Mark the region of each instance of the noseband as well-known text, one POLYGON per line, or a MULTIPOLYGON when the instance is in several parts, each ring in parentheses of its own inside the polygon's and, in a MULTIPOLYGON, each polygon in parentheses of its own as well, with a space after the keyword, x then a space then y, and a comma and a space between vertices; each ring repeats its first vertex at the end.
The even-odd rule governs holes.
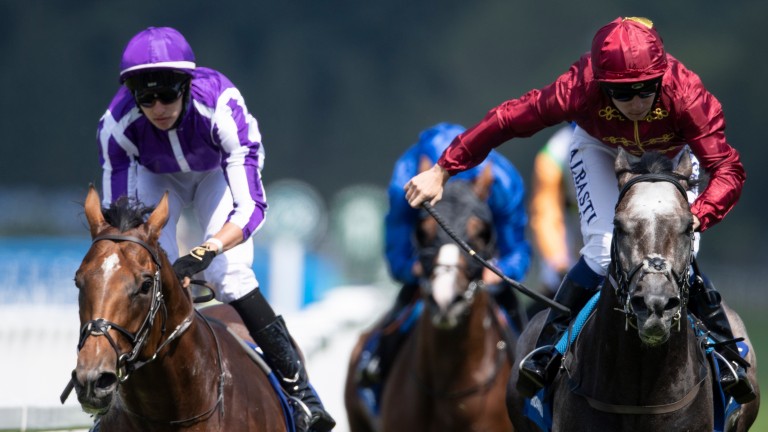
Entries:
POLYGON ((117 362, 116 369, 120 382, 127 380, 131 372, 154 360, 161 349, 184 332, 192 322, 191 316, 184 320, 168 337, 165 341, 158 346, 151 358, 145 361, 138 361, 138 356, 146 343, 150 331, 154 323, 155 317, 161 308, 163 312, 162 328, 161 333, 165 334, 166 330, 167 310, 162 292, 161 270, 162 266, 157 253, 144 241, 134 236, 112 235, 103 235, 93 239, 92 244, 101 241, 108 240, 116 242, 127 241, 140 245, 149 253, 156 267, 151 295, 152 301, 148 311, 138 331, 133 333, 121 326, 103 318, 96 318, 85 323, 81 329, 78 350, 80 352, 89 336, 104 336, 116 352, 117 356, 117 362), (115 329, 130 341, 132 348, 130 352, 121 353, 117 344, 109 333, 109 329, 115 329))
MULTIPOLYGON (((684 270, 679 273, 670 265, 665 258, 658 256, 649 256, 628 271, 623 269, 619 257, 616 230, 614 229, 611 245, 610 253, 612 268, 608 275, 608 279, 615 291, 622 309, 617 309, 625 314, 626 318, 625 330, 627 330, 631 321, 636 322, 637 316, 631 303, 631 294, 634 290, 633 281, 638 272, 642 269, 647 268, 653 273, 670 273, 678 288, 680 301, 674 320, 677 322, 679 331, 682 312, 687 303, 690 284, 689 277, 690 267, 693 257, 694 232, 691 231, 689 252, 684 270)), ((616 210, 630 188, 637 183, 644 182, 665 182, 673 184, 683 197, 686 203, 688 202, 687 190, 680 184, 679 178, 669 174, 650 173, 640 175, 627 181, 621 190, 616 205, 616 210)))

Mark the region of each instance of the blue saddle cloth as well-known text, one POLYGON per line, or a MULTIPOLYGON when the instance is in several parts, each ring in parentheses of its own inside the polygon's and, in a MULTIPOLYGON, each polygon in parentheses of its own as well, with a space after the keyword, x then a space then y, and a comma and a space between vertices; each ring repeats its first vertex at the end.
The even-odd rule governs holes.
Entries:
MULTIPOLYGON (((741 405, 732 398, 727 398, 719 383, 720 369, 720 362, 715 356, 712 348, 707 348, 705 352, 714 377, 713 382, 713 395, 715 427, 713 432, 724 432, 727 420, 741 405)), ((545 387, 531 398, 526 398, 523 413, 543 431, 548 432, 552 429, 552 396, 551 388, 545 387)), ((600 296, 598 291, 588 302, 573 321, 570 330, 564 334, 556 345, 558 352, 564 354, 577 338, 595 307, 600 296)), ((689 322, 698 336, 704 337, 705 330, 696 325, 696 318, 689 314, 689 322)), ((737 342, 737 346, 742 359, 748 354, 749 348, 744 342, 737 342)), ((713 342, 710 338, 709 342, 713 342)))

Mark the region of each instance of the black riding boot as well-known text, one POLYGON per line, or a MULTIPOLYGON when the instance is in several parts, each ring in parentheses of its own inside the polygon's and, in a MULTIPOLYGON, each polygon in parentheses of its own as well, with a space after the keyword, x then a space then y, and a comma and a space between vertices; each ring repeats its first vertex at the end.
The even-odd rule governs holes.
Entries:
POLYGON ((393 306, 382 319, 377 329, 380 333, 379 340, 367 363, 361 371, 360 384, 365 387, 370 387, 385 380, 396 355, 408 334, 400 330, 399 326, 392 328, 395 323, 407 306, 411 304, 418 292, 419 284, 405 284, 400 291, 393 306))
POLYGON ((517 386, 518 391, 524 396, 530 398, 546 385, 552 382, 560 365, 560 354, 554 346, 562 335, 568 328, 571 320, 596 292, 594 287, 587 288, 576 283, 566 275, 554 299, 558 303, 571 309, 571 316, 554 309, 548 309, 546 320, 537 340, 536 348, 521 361, 517 386))
POLYGON ((231 303, 233 307, 237 310, 254 340, 262 349, 267 363, 276 373, 284 390, 291 398, 295 405, 294 420, 297 432, 326 432, 332 430, 336 423, 334 419, 325 410, 321 401, 309 383, 308 377, 302 360, 285 325, 283 318, 276 315, 257 288, 246 296, 231 303))
MULTIPOLYGON (((690 309, 704 324, 715 342, 726 342, 734 340, 733 332, 721 302, 721 296, 712 283, 708 278, 697 275, 691 288, 690 309)), ((753 386, 748 379, 743 365, 739 363, 740 357, 735 343, 727 343, 715 348, 731 365, 736 372, 735 376, 728 367, 721 368, 720 382, 724 392, 739 403, 743 404, 752 401, 756 397, 753 386)))

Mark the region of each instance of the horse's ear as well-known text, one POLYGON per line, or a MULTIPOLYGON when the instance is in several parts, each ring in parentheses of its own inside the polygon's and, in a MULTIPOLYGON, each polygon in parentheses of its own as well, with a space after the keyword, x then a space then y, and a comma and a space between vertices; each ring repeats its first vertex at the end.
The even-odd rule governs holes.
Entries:
POLYGON ((95 238, 100 231, 107 225, 103 215, 99 196, 94 186, 91 183, 86 199, 84 207, 86 218, 88 222, 92 238, 95 238))
POLYGON ((147 220, 146 225, 149 236, 154 238, 158 238, 162 229, 168 221, 169 214, 168 197, 168 192, 166 191, 160 201, 152 212, 147 220))
POLYGON ((614 167, 618 183, 618 187, 622 188, 627 181, 632 177, 632 165, 638 163, 640 158, 633 155, 624 150, 622 147, 619 147, 614 167))
POLYGON ((686 147, 680 154, 679 161, 673 171, 676 174, 685 179, 689 179, 692 173, 692 164, 690 154, 690 150, 686 147))
POLYGON ((473 188, 475 193, 481 200, 485 201, 489 197, 491 188, 493 182, 492 167, 491 163, 487 163, 485 168, 481 172, 474 182, 473 188))
POLYGON ((432 161, 426 155, 422 155, 420 158, 419 163, 419 167, 418 172, 421 173, 426 171, 430 169, 433 165, 432 161))

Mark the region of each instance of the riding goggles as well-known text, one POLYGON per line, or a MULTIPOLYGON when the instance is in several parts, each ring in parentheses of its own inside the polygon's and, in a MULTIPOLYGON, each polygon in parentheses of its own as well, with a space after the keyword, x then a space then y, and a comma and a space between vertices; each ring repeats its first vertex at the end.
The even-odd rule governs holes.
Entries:
POLYGON ((134 92, 134 97, 138 105, 147 108, 151 108, 158 99, 162 104, 167 105, 173 103, 181 97, 184 90, 183 85, 181 83, 172 87, 161 87, 139 90, 134 92))
POLYGON ((632 100, 636 96, 645 99, 652 97, 658 92, 659 81, 657 80, 618 85, 608 85, 604 84, 604 88, 609 97, 620 102, 627 102, 632 100))

